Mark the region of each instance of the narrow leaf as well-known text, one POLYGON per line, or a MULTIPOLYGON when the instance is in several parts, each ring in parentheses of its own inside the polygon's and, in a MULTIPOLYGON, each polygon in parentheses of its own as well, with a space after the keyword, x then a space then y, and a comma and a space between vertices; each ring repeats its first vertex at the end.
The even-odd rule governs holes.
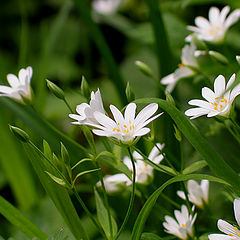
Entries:
POLYGON ((183 170, 183 174, 189 174, 197 171, 207 166, 208 165, 206 161, 202 160, 200 161, 198 161, 193 163, 189 166, 187 167, 183 170))
POLYGON ((163 239, 155 234, 151 233, 143 233, 141 236, 141 240, 161 240, 163 239))
POLYGON ((62 179, 61 179, 46 171, 45 171, 53 181, 62 186, 67 187, 67 186, 66 182, 62 179))
MULTIPOLYGON (((95 195, 96 205, 97 211, 97 215, 99 222, 101 225, 108 239, 110 239, 111 236, 110 231, 110 224, 109 222, 107 210, 104 205, 102 200, 99 195, 97 191, 96 190, 94 191, 95 195)), ((111 215, 112 229, 113 237, 117 232, 117 225, 113 217, 111 215)))
POLYGON ((31 239, 35 237, 40 240, 45 240, 47 239, 47 235, 43 232, 35 225, 28 219, 17 209, 2 197, 0 195, 0 214, 1 214, 6 218, 15 226, 21 231, 25 233, 31 239))

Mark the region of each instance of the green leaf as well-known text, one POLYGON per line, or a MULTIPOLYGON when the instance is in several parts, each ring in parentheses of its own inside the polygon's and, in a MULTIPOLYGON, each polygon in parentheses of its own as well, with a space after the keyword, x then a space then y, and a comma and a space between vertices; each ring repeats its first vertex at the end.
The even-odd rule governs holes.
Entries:
POLYGON ((202 161, 198 161, 191 164, 191 165, 187 167, 183 170, 183 174, 189 174, 197 171, 207 166, 208 165, 206 161, 204 160, 200 160, 202 161))
POLYGON ((76 175, 75 179, 74 179, 73 184, 74 186, 76 179, 77 181, 77 178, 86 174, 92 173, 93 172, 98 171, 101 169, 99 168, 97 169, 87 170, 80 173, 76 175))
POLYGON ((6 218, 15 226, 21 231, 25 233, 31 239, 35 237, 40 240, 45 240, 47 239, 47 235, 43 232, 35 225, 29 220, 17 209, 2 197, 0 195, 0 213, 6 218))
POLYGON ((132 233, 131 240, 140 240, 141 235, 143 228, 148 216, 149 216, 150 212, 159 196, 165 188, 169 185, 173 183, 190 180, 191 179, 206 179, 210 181, 213 181, 225 184, 227 184, 226 182, 221 179, 212 176, 199 174, 192 174, 188 175, 182 175, 176 176, 172 178, 167 181, 152 194, 145 203, 143 207, 138 215, 137 219, 136 219, 132 233))
POLYGON ((78 240, 82 239, 84 240, 88 240, 88 237, 81 223, 77 213, 66 189, 61 186, 53 181, 49 177, 44 171, 53 172, 56 176, 57 174, 53 168, 48 165, 50 164, 44 164, 46 160, 43 157, 43 153, 38 149, 33 148, 30 144, 24 144, 25 151, 26 151, 33 167, 40 180, 40 181, 47 193, 50 197, 54 203, 59 212, 62 216, 72 233, 78 240))
POLYGON ((155 234, 151 233, 143 233, 141 236, 141 240, 162 240, 162 238, 155 234))
MULTIPOLYGON (((99 222, 101 225, 108 239, 111 239, 110 228, 110 224, 109 222, 107 209, 105 207, 102 200, 99 195, 97 191, 96 190, 94 191, 95 195, 96 205, 97 211, 97 215, 99 222)), ((111 215, 112 229, 113 237, 117 232, 117 225, 113 217, 111 215)))
POLYGON ((67 187, 67 186, 66 182, 62 179, 61 179, 46 171, 45 171, 53 181, 62 186, 67 187))
POLYGON ((232 190, 239 195, 240 193, 240 179, 238 175, 224 160, 218 152, 214 150, 211 146, 200 133, 196 127, 190 122, 188 118, 186 118, 184 114, 179 111, 175 106, 168 102, 164 100, 157 98, 146 98, 144 99, 139 99, 134 102, 139 103, 157 103, 162 109, 168 113, 179 129, 196 150, 202 155, 203 159, 207 162, 209 167, 213 174, 223 179, 227 182, 232 186, 232 190))
POLYGON ((0 125, 1 138, 3 139, 0 145, 0 166, 5 174, 7 180, 13 193, 17 203, 20 208, 27 209, 34 205, 38 201, 39 197, 39 191, 36 187, 34 176, 32 172, 30 164, 27 162, 24 151, 22 150, 21 145, 14 135, 10 131, 8 125, 8 120, 7 115, 4 110, 1 110, 0 125))
POLYGON ((43 140, 43 151, 45 156, 51 161, 53 160, 52 157, 53 159, 53 154, 49 145, 47 141, 45 140, 43 140))

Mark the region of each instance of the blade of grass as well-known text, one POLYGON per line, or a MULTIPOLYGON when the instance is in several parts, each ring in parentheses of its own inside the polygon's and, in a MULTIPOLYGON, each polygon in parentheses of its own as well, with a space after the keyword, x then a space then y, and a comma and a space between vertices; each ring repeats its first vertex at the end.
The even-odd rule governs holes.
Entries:
POLYGON ((8 123, 6 116, 7 116, 2 109, 2 115, 0 119, 0 126, 1 138, 5 140, 2 140, 0 146, 0 163, 10 185, 11 189, 18 204, 22 209, 27 209, 29 208, 38 201, 39 197, 38 189, 36 188, 33 175, 29 165, 24 158, 24 153, 9 130, 8 123))
POLYGON ((179 129, 192 145, 202 156, 205 161, 207 162, 209 167, 213 174, 223 179, 227 182, 232 185, 232 190, 239 195, 240 193, 240 178, 236 172, 228 165, 218 152, 215 151, 211 146, 204 138, 193 124, 186 118, 184 114, 179 111, 174 105, 164 100, 157 98, 146 98, 144 99, 139 99, 134 102, 139 103, 153 103, 153 102, 157 103, 162 109, 168 113, 175 123, 179 129))
POLYGON ((110 78, 115 86, 120 98, 122 101, 123 105, 127 104, 128 102, 125 93, 125 89, 126 85, 121 76, 116 63, 103 35, 98 26, 93 20, 91 14, 89 6, 82 0, 73 0, 79 13, 87 25, 88 29, 89 27, 89 31, 92 35, 92 38, 95 43, 105 62, 105 63, 110 75, 110 78))
POLYGON ((7 218, 9 222, 10 222, 20 230, 25 233, 28 237, 32 239, 36 237, 39 240, 46 240, 48 236, 43 232, 35 225, 28 219, 17 209, 11 204, 7 201, 1 196, 0 197, 0 213, 6 218, 7 218))
POLYGON ((87 234, 84 229, 81 223, 77 213, 66 189, 61 186, 53 181, 46 173, 46 171, 55 174, 55 170, 47 164, 44 164, 44 160, 38 151, 32 148, 30 144, 23 144, 24 147, 28 155, 32 165, 40 180, 44 188, 54 203, 59 212, 62 216, 71 231, 77 240, 87 240, 88 238, 87 234))

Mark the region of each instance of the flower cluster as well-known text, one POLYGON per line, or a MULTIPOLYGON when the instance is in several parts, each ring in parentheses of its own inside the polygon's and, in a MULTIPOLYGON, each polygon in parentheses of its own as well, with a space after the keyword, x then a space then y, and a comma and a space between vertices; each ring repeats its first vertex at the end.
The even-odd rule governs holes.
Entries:
POLYGON ((78 121, 72 124, 88 125, 94 128, 93 133, 100 136, 105 136, 114 138, 120 141, 125 144, 131 144, 135 138, 145 135, 150 132, 150 129, 146 127, 150 122, 159 117, 162 113, 153 116, 156 112, 158 108, 158 104, 154 103, 148 105, 139 112, 136 117, 136 104, 132 103, 128 104, 125 110, 124 117, 122 114, 114 105, 110 105, 110 109, 113 116, 114 120, 107 116, 104 110, 99 89, 95 94, 92 91, 90 105, 83 103, 77 106, 76 110, 78 114, 70 114, 69 117, 78 121))

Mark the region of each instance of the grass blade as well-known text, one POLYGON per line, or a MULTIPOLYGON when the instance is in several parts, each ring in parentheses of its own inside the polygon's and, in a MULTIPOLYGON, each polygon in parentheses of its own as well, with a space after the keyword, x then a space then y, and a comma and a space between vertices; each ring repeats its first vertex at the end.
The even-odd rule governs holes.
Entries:
POLYGON ((47 235, 43 232, 35 225, 29 220, 17 209, 2 197, 0 195, 0 213, 6 218, 14 225, 20 230, 26 234, 31 239, 36 237, 37 239, 41 240, 45 240, 47 239, 47 235))

